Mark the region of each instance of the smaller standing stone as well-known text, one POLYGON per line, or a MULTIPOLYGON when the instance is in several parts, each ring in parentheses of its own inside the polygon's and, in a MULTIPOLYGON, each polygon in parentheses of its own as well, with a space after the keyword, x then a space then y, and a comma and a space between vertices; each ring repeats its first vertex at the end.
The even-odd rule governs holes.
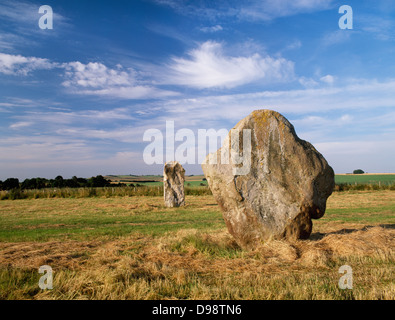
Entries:
POLYGON ((175 161, 170 161, 165 164, 164 169, 164 201, 166 207, 175 207, 184 206, 185 204, 184 184, 185 178, 185 170, 179 162, 175 161))

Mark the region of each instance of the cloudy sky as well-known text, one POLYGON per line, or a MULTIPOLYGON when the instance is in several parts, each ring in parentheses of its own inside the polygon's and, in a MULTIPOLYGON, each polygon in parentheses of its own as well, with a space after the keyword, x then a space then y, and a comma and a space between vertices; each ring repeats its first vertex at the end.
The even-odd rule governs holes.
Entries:
MULTIPOLYGON (((174 121, 176 131, 185 128, 197 133, 199 129, 229 129, 255 109, 273 109, 283 114, 294 126, 299 137, 311 142, 325 157, 337 173, 345 173, 360 168, 368 172, 395 172, 395 2, 391 0, 365 1, 306 0, 189 1, 175 0, 91 1, 50 0, 42 1, 0 1, 0 179, 41 177, 52 178, 58 175, 88 177, 99 174, 161 174, 162 165, 146 165, 142 153, 149 143, 142 138, 148 129, 158 129, 165 134, 166 121, 174 121), (344 3, 352 7, 353 29, 339 29, 340 8, 344 3), (53 11, 53 29, 40 29, 40 5, 50 5, 53 11)), ((187 174, 201 174, 200 165, 186 164, 187 174)))

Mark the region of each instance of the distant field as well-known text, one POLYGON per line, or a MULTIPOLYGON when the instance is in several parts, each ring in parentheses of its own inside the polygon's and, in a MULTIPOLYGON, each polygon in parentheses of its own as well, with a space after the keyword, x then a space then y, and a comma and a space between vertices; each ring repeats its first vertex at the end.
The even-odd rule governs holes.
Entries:
MULTIPOLYGON (((194 181, 188 180, 183 184, 186 186, 196 187, 201 186, 206 186, 208 185, 207 181, 201 181, 203 180, 194 181)), ((141 185, 148 186, 163 186, 163 182, 161 181, 156 181, 154 182, 131 182, 133 183, 137 183, 141 185)))
MULTIPOLYGON (((372 184, 391 185, 395 184, 395 174, 335 174, 335 182, 338 184, 372 184)), ((137 184, 149 186, 163 186, 163 177, 158 175, 146 176, 140 176, 120 175, 118 176, 106 176, 105 178, 110 180, 115 183, 119 183, 120 182, 128 184, 132 183, 137 184)), ((194 187, 196 186, 207 185, 207 181, 203 181, 205 175, 197 175, 195 176, 186 176, 185 185, 194 187)))
POLYGON ((335 177, 335 181, 338 185, 340 183, 357 184, 387 184, 385 185, 395 184, 395 174, 345 174, 343 175, 336 175, 335 177))
MULTIPOLYGON (((114 183, 137 184, 147 186, 163 186, 163 176, 157 175, 145 175, 141 176, 133 175, 110 175, 104 177, 110 180, 114 183)), ((203 181, 205 175, 198 175, 194 176, 185 176, 185 186, 189 186, 193 187, 198 186, 208 186, 207 181, 203 181)))

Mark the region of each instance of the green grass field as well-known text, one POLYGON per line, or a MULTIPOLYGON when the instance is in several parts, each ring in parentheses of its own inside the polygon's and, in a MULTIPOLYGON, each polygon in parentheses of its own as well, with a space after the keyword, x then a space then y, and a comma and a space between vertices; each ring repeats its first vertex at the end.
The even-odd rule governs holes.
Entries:
MULTIPOLYGON (((165 208, 162 197, 142 197, 88 198, 75 199, 67 198, 12 200, 5 200, 1 201, 0 228, 0 241, 42 241, 71 239, 76 240, 90 240, 102 237, 109 238, 126 236, 132 233, 138 233, 152 235, 162 235, 167 232, 188 228, 198 229, 204 232, 225 227, 220 210, 212 196, 188 196, 186 206, 177 208, 165 208)), ((350 202, 345 206, 333 206, 330 200, 327 211, 323 218, 315 222, 315 225, 335 221, 342 223, 350 222, 369 223, 395 223, 395 199, 390 199, 395 193, 391 191, 383 192, 368 192, 362 193, 354 192, 333 195, 330 199, 344 199, 348 197, 350 202), (353 205, 353 193, 359 197, 363 194, 386 198, 386 201, 369 200, 369 204, 363 203, 353 205)))
POLYGON ((336 175, 335 178, 335 182, 338 184, 342 183, 353 184, 376 184, 391 185, 395 184, 395 174, 350 174, 348 175, 336 175))
MULTIPOLYGON (((386 186, 395 185, 395 174, 339 174, 335 175, 335 184, 340 184, 379 185, 386 186)), ((121 175, 117 176, 113 175, 114 176, 106 176, 106 178, 111 180, 116 183, 121 182, 127 184, 131 183, 146 186, 163 186, 162 177, 157 175, 145 176, 139 176, 121 175), (156 181, 145 182, 148 180, 154 180, 156 181)), ((203 181, 205 175, 197 175, 195 176, 186 176, 185 186, 195 187, 204 186, 208 186, 207 181, 203 181)))
MULTIPOLYGON (((142 176, 132 175, 113 175, 109 176, 105 176, 105 178, 111 180, 114 184, 119 182, 127 184, 137 184, 145 186, 163 186, 163 176, 155 175, 146 175, 142 176)), ((184 185, 190 187, 203 186, 207 186, 207 180, 206 182, 203 175, 195 175, 191 176, 189 175, 185 177, 185 181, 184 185)))
POLYGON ((165 208, 161 197, 149 197, 96 198, 88 198, 76 199, 64 198, 5 201, 1 201, 0 241, 42 241, 71 239, 76 240, 90 240, 103 237, 110 238, 126 236, 135 233, 154 235, 160 235, 166 232, 179 230, 181 228, 194 228, 205 231, 209 229, 223 227, 224 223, 221 215, 212 197, 189 197, 187 206, 178 208, 165 208))
MULTIPOLYGON (((193 187, 208 186, 208 185, 207 181, 203 181, 202 180, 198 181, 186 181, 184 182, 184 186, 189 187, 193 187)), ((163 187, 163 182, 161 181, 156 181, 154 182, 136 182, 139 183, 140 185, 147 186, 159 186, 163 187)))
POLYGON ((154 196, 33 199, 0 201, 0 299, 386 299, 395 300, 395 192, 390 190, 335 192, 328 200, 327 211, 323 218, 314 221, 313 232, 309 240, 291 242, 283 241, 268 241, 249 251, 240 248, 228 233, 218 206, 211 195, 187 196, 185 208, 164 208, 162 196, 154 196), (41 291, 38 286, 39 275, 38 268, 46 263, 54 269, 54 289, 41 291), (354 272, 354 287, 351 291, 338 289, 339 267, 345 264, 350 265, 354 272))

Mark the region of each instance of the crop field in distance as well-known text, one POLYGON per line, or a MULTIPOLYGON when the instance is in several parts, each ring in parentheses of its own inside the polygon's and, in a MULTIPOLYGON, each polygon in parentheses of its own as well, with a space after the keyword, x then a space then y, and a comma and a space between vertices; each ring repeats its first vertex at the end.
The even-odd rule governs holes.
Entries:
MULTIPOLYGON (((147 175, 143 176, 131 175, 109 175, 104 177, 109 180, 110 180, 114 183, 134 184, 134 185, 138 184, 144 186, 163 186, 163 175, 147 175)), ((185 175, 185 181, 184 185, 193 187, 198 186, 206 186, 208 185, 204 175, 185 175)))
POLYGON ((335 182, 339 184, 339 183, 360 184, 381 184, 386 185, 395 184, 395 174, 337 174, 335 177, 335 182))
MULTIPOLYGON (((395 174, 335 174, 335 182, 338 184, 372 184, 395 185, 395 174)), ((163 176, 159 175, 148 175, 144 176, 130 175, 109 175, 104 177, 110 180, 114 183, 137 184, 149 186, 163 186, 163 176)), ((189 175, 185 177, 185 186, 207 186, 207 182, 205 179, 204 175, 189 175)))

